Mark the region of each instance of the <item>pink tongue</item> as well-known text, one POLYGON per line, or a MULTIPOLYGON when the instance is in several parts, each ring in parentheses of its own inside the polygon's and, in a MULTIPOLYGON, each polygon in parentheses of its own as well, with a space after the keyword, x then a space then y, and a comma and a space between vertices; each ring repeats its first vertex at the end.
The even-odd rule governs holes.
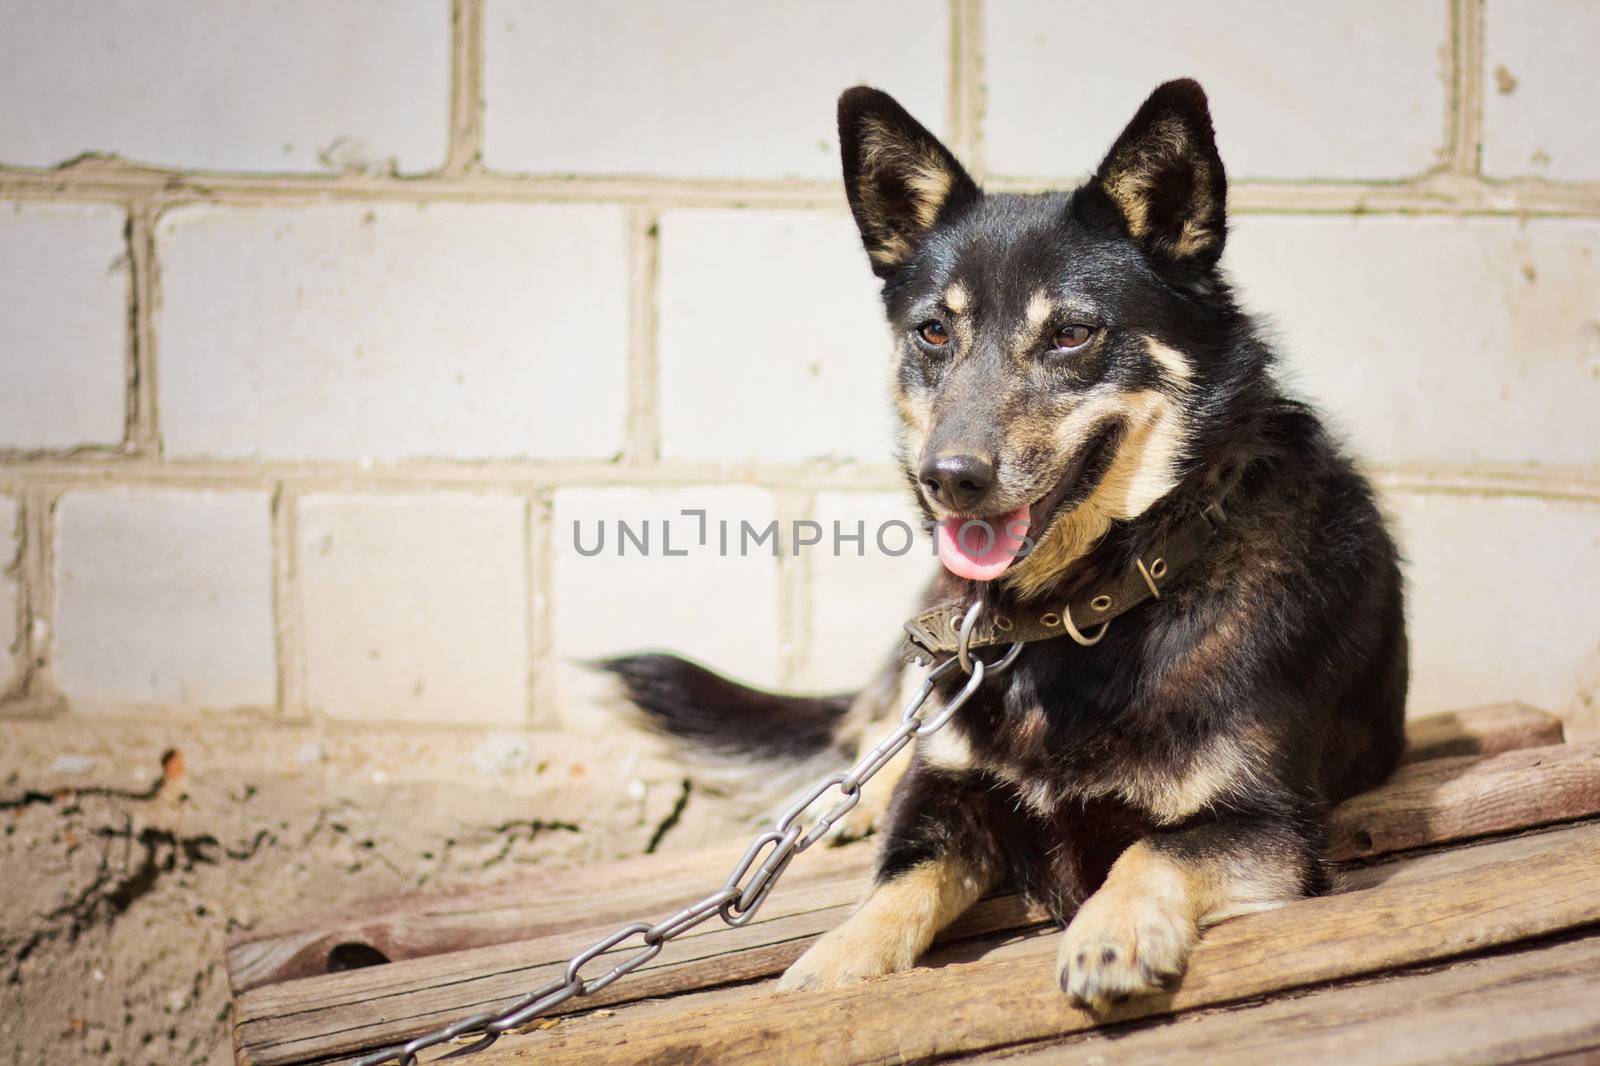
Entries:
POLYGON ((939 558, 946 569, 959 577, 979 581, 990 581, 1004 573, 1024 546, 1024 540, 1030 525, 1029 509, 1025 506, 1007 515, 980 519, 950 518, 939 521, 935 534, 939 558))

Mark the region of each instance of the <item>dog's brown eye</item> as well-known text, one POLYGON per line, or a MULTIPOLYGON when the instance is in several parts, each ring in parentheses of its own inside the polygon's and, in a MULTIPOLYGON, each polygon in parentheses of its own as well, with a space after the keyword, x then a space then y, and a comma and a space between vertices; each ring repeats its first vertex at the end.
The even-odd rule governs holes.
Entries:
POLYGON ((1071 350, 1079 348, 1087 344, 1094 332, 1092 327, 1081 324, 1072 324, 1058 329, 1053 336, 1052 343, 1054 348, 1060 350, 1071 350))
POLYGON ((941 322, 934 320, 925 323, 919 327, 918 332, 923 341, 932 347, 942 347, 948 343, 949 335, 945 327, 941 322))

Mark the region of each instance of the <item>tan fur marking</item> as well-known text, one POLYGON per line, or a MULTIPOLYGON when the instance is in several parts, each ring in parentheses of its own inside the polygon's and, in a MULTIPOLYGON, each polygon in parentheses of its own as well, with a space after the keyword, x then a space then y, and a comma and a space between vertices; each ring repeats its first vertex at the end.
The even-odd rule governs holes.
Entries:
POLYGON ((1167 118, 1155 124, 1145 138, 1121 153, 1112 165, 1105 188, 1123 214, 1132 235, 1137 238, 1143 238, 1148 232, 1148 194, 1160 165, 1169 159, 1182 157, 1187 149, 1187 136, 1181 121, 1175 118, 1167 118))
POLYGON ((1091 391, 1083 402, 1060 426, 1055 435, 1058 451, 1066 456, 1087 445, 1090 435, 1110 417, 1121 417, 1126 429, 1112 462, 1091 496, 1070 512, 1057 518, 1031 553, 1008 569, 1003 581, 1026 596, 1044 590, 1097 543, 1115 521, 1136 518, 1175 487, 1187 448, 1187 424, 1181 408, 1167 396, 1153 390, 1125 395, 1112 387, 1091 391))
MULTIPOLYGON (((1168 117, 1154 125, 1146 137, 1120 154, 1110 167, 1104 188, 1123 214, 1132 236, 1142 239, 1149 234, 1149 193, 1161 168, 1174 160, 1182 159, 1189 150, 1188 136, 1180 120, 1168 117)), ((1185 222, 1171 249, 1176 256, 1186 257, 1215 245, 1216 234, 1203 223, 1216 207, 1209 193, 1211 175, 1209 162, 1195 157, 1189 161, 1194 173, 1193 191, 1185 208, 1185 222)))
POLYGON ((923 435, 927 433, 931 411, 931 406, 926 395, 897 392, 896 397, 897 412, 905 426, 923 435))
MULTIPOLYGON (((912 195, 912 213, 917 227, 925 230, 934 224, 953 187, 954 176, 940 157, 931 151, 923 151, 907 143, 881 121, 869 120, 864 124, 862 132, 862 168, 864 176, 885 171, 898 172, 912 195)), ((870 252, 872 258, 881 265, 891 266, 903 261, 913 250, 904 235, 885 230, 881 235, 881 246, 870 252)), ((881 215, 883 206, 873 193, 871 181, 862 182, 859 192, 869 213, 881 215)))
POLYGON ((1040 749, 1044 742, 1048 727, 1048 719, 1042 707, 1035 706, 1029 709, 1023 716, 1015 731, 1015 736, 1018 749, 1026 753, 1040 749))
POLYGON ((924 761, 933 766, 949 770, 965 770, 974 767, 973 752, 966 738, 953 723, 941 730, 918 740, 917 749, 924 761))
POLYGON ((1039 290, 1032 294, 1025 309, 1025 318, 1029 328, 1036 331, 1048 320, 1054 309, 1054 305, 1047 292, 1039 290))
POLYGON ((953 283, 947 287, 944 296, 944 303, 953 314, 962 314, 967 311, 970 303, 970 293, 959 283, 953 283))
POLYGON ((1113 794, 1147 813, 1159 824, 1170 825, 1179 823, 1209 805, 1234 793, 1248 790, 1257 777, 1263 753, 1233 736, 1216 736, 1196 751, 1187 766, 1179 774, 1141 770, 1138 766, 1119 767, 1100 783, 1086 791, 1086 795, 1099 796, 1113 794))
POLYGON ((1154 337, 1144 337, 1148 353, 1171 381, 1183 389, 1189 387, 1193 377, 1193 368, 1188 358, 1182 353, 1158 341, 1154 337))
POLYGON ((818 989, 838 987, 862 979, 910 968, 932 941, 938 931, 962 913, 993 884, 994 876, 976 869, 954 855, 947 855, 921 863, 888 881, 874 886, 863 903, 843 924, 823 936, 794 963, 778 982, 779 989, 818 989))

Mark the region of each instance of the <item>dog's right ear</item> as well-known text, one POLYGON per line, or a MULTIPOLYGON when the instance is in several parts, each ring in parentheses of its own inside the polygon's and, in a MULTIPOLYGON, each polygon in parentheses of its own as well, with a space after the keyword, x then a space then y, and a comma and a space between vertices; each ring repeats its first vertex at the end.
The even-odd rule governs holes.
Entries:
POLYGON ((849 203, 875 274, 885 278, 910 258, 924 234, 939 221, 975 203, 982 193, 947 148, 885 92, 860 85, 844 92, 839 99, 838 118, 844 182, 849 203))

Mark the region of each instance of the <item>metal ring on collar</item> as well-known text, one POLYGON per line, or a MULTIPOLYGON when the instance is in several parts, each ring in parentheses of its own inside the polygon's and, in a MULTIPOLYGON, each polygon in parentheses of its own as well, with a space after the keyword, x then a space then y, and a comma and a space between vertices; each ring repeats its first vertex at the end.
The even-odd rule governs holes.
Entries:
POLYGON ((1086 637, 1077 628, 1071 617, 1070 605, 1065 605, 1061 611, 1062 623, 1070 637, 1081 646, 1092 646, 1100 641, 1104 636, 1110 624, 1109 620, 1101 624, 1100 628, 1093 637, 1086 637))
MULTIPOLYGON (((973 673, 973 663, 969 646, 972 634, 983 606, 982 601, 975 601, 968 609, 961 623, 958 633, 957 658, 962 670, 968 674, 973 673)), ((1024 644, 1021 640, 1013 643, 1004 655, 993 664, 985 664, 988 672, 991 676, 1007 670, 1020 654, 1024 644)))

